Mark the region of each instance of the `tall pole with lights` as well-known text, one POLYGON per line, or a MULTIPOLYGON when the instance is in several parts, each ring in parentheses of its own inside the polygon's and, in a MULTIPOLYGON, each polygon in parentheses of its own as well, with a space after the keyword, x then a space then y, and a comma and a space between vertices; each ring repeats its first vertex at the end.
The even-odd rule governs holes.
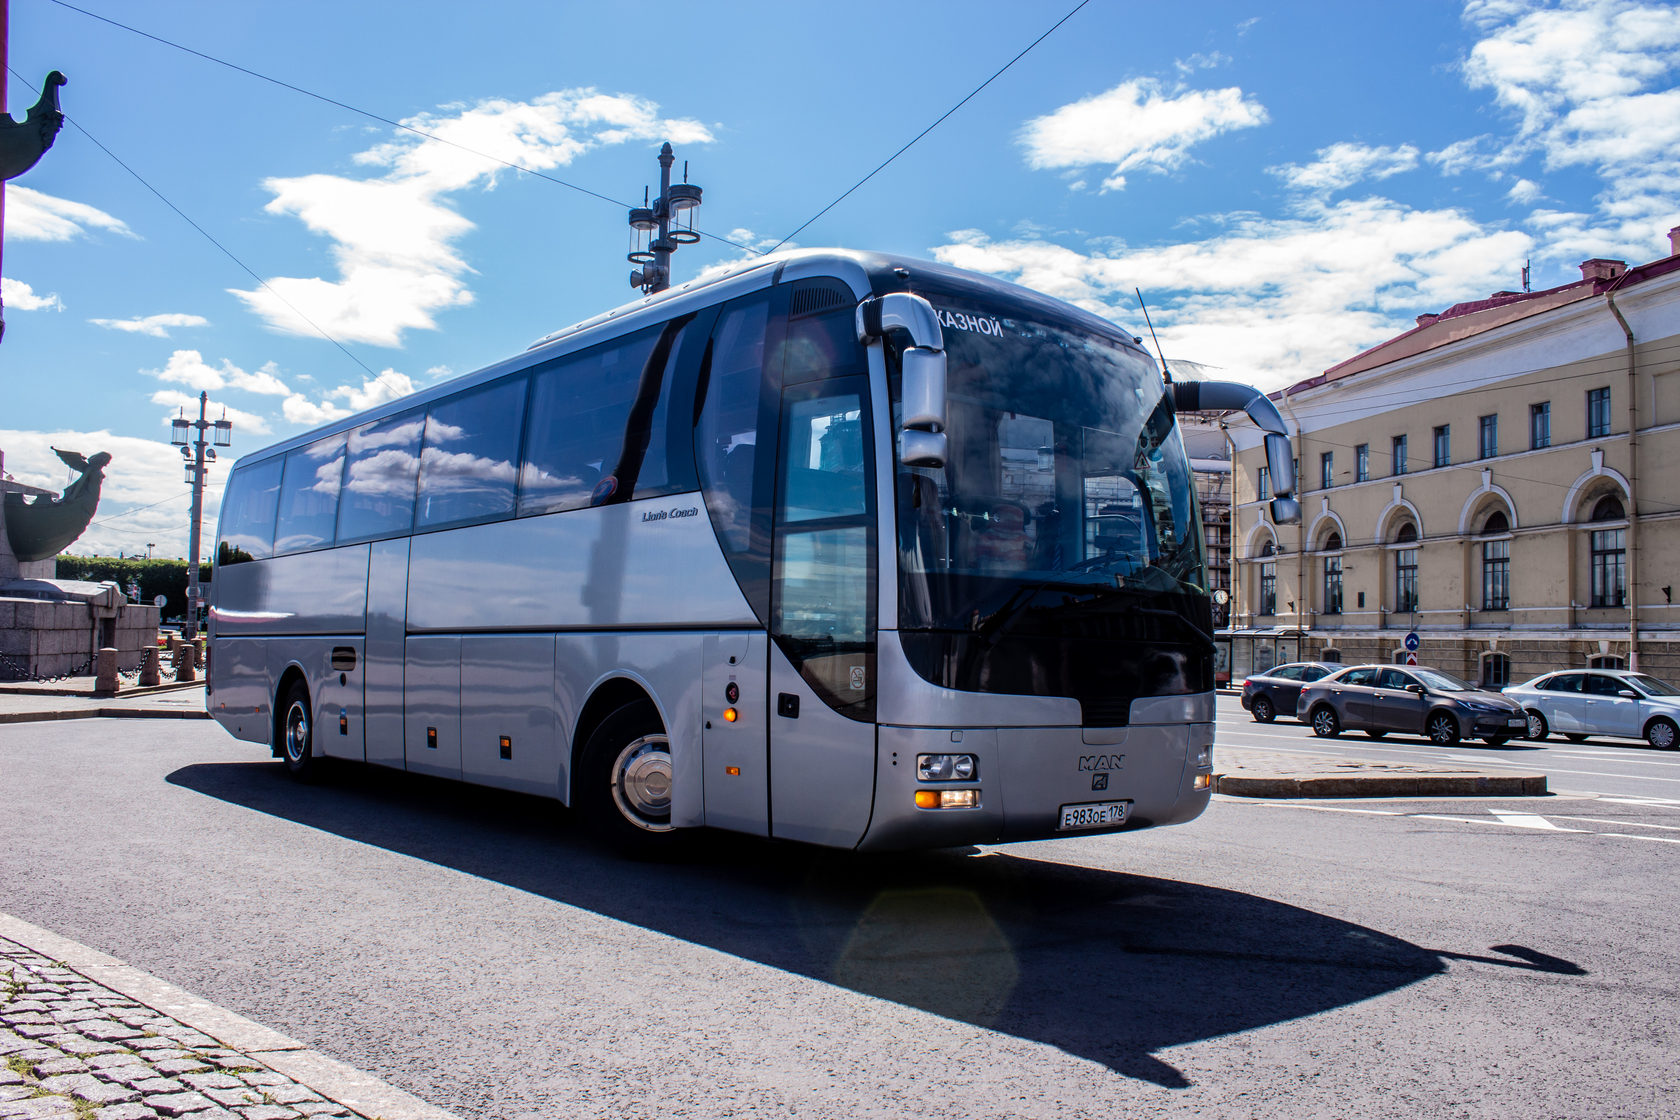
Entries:
POLYGON ((665 290, 670 285, 670 257, 677 247, 699 241, 701 236, 693 227, 693 212, 701 203, 702 189, 687 182, 687 166, 685 162, 683 183, 671 183, 674 153, 670 143, 664 143, 658 156, 661 172, 661 192, 659 197, 630 210, 628 219, 634 241, 627 260, 642 267, 630 273, 630 284, 649 294, 665 290), (654 235, 651 241, 645 240, 650 233, 654 235))
POLYGON ((172 421, 171 443, 179 447, 185 460, 186 482, 193 487, 192 496, 188 567, 187 613, 182 636, 190 642, 197 636, 201 589, 199 581, 203 495, 209 463, 216 460, 215 447, 228 447, 231 442, 232 422, 224 418, 211 422, 206 419, 208 403, 207 392, 201 392, 199 418, 194 422, 181 415, 172 421), (205 436, 207 430, 213 433, 208 441, 205 436), (196 429, 196 438, 191 434, 196 429))

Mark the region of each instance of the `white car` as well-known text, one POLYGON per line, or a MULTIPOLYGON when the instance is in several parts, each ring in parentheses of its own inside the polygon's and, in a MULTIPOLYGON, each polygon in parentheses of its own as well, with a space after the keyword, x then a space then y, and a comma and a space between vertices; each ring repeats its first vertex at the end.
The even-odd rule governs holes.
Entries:
POLYGON ((1650 676, 1637 672, 1591 669, 1552 672, 1503 690, 1503 695, 1522 705, 1528 722, 1527 739, 1539 741, 1556 732, 1576 743, 1595 735, 1642 739, 1656 749, 1680 749, 1680 689, 1650 676))

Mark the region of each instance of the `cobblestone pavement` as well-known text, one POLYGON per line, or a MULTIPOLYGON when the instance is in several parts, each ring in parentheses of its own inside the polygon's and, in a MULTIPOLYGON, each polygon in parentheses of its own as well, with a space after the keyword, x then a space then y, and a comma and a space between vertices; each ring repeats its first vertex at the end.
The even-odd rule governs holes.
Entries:
POLYGON ((62 963, 0 937, 0 1114, 0 1120, 150 1120, 157 1117, 189 1117, 193 1120, 299 1120, 303 1118, 349 1118, 356 1114, 249 1057, 219 1045, 215 1039, 84 977, 62 963))

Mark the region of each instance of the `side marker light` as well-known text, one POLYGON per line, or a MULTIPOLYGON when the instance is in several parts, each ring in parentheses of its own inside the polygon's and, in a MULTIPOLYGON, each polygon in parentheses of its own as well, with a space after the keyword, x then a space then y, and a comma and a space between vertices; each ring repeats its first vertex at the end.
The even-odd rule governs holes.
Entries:
POLYGON ((739 766, 730 766, 726 768, 726 774, 730 776, 739 776, 741 772, 739 766))
POLYGON ((1193 790, 1200 791, 1210 789, 1212 785, 1212 774, 1198 774, 1194 777, 1193 784, 1193 790))
POLYGON ((723 717, 726 722, 734 723, 738 720, 739 716, 737 709, 732 707, 724 709, 723 717))

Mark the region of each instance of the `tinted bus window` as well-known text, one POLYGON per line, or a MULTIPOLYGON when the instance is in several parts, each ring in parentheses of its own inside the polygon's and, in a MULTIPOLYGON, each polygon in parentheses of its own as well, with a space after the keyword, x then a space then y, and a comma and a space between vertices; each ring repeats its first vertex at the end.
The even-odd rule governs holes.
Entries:
POLYGON ((349 434, 349 457, 338 521, 339 543, 409 532, 413 518, 415 488, 419 464, 419 450, 424 421, 420 414, 412 413, 366 426, 349 434))
POLYGON ((639 331, 613 343, 564 358, 536 375, 519 499, 520 515, 586 507, 668 491, 670 482, 665 437, 670 378, 666 374, 680 348, 681 326, 670 324, 639 331))
POLYGON ((222 500, 220 519, 221 532, 216 557, 216 564, 223 565, 265 558, 272 555, 275 519, 283 462, 279 457, 247 467, 242 465, 232 473, 222 500))
POLYGON ((345 436, 338 434, 287 454, 280 491, 278 520, 275 531, 274 550, 278 554, 300 551, 332 544, 344 463, 345 436))
POLYGON ((521 378, 480 389, 434 406, 427 415, 420 466, 416 529, 512 515, 515 502, 519 445, 522 430, 527 382, 521 378))

